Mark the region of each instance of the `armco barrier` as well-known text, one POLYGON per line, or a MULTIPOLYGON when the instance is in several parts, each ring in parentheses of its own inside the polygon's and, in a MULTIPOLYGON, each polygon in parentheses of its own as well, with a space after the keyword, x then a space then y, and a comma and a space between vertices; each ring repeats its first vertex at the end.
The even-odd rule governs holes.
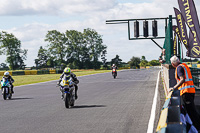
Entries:
POLYGON ((156 131, 158 133, 186 133, 186 126, 181 123, 180 114, 181 116, 180 110, 181 102, 180 95, 180 91, 178 90, 172 93, 171 91, 168 95, 163 106, 158 124, 156 131))

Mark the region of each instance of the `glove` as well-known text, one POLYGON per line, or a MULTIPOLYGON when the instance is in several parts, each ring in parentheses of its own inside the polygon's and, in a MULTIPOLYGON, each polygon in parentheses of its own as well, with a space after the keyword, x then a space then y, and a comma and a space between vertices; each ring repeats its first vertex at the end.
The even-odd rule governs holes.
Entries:
POLYGON ((57 82, 57 85, 60 86, 60 82, 57 82))
POLYGON ((74 81, 75 84, 78 84, 79 82, 79 80, 74 81))
POLYGON ((170 88, 170 89, 169 93, 170 92, 175 90, 175 88, 170 88))

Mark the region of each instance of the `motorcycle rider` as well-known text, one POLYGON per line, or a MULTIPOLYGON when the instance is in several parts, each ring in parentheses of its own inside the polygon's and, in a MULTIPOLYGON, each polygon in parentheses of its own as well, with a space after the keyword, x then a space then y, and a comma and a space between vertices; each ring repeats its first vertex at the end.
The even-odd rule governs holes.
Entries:
POLYGON ((3 75, 2 79, 6 78, 4 79, 8 79, 9 82, 11 86, 11 92, 14 93, 13 89, 14 85, 13 87, 14 80, 11 76, 7 70, 5 73, 4 71, 4 77, 3 75))
MULTIPOLYGON (((114 68, 117 76, 117 67, 114 63, 112 66, 112 70, 113 70, 114 68)), ((113 71, 112 71, 112 75, 113 75, 113 71)))
POLYGON ((60 81, 61 83, 63 76, 64 78, 64 75, 68 76, 69 75, 72 77, 73 81, 75 84, 74 83, 75 89, 75 99, 78 99, 78 95, 77 94, 78 88, 77 83, 78 85, 79 81, 74 73, 72 73, 70 68, 68 67, 66 67, 63 72, 61 76, 60 77, 59 82, 58 80, 57 85, 61 86, 60 85, 60 81))

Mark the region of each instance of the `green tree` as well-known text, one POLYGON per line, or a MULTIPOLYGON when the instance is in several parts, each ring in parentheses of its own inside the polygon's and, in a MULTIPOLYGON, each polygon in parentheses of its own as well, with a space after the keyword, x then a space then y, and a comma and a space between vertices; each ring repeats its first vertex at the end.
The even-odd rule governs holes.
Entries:
POLYGON ((145 57, 146 56, 142 56, 140 64, 141 67, 146 67, 148 63, 148 62, 145 57))
POLYGON ((71 67, 73 68, 77 68, 82 69, 83 67, 84 66, 80 63, 83 61, 81 61, 83 57, 83 54, 86 49, 83 48, 85 47, 83 42, 84 38, 83 40, 83 35, 82 33, 75 30, 67 30, 65 33, 66 36, 68 41, 67 42, 67 52, 66 50, 67 55, 66 57, 68 61, 66 62, 71 63, 71 67))
POLYGON ((139 57, 135 57, 133 56, 128 63, 131 68, 135 68, 138 67, 139 69, 140 59, 139 57))
POLYGON ((107 59, 106 58, 107 50, 106 49, 102 51, 101 59, 102 59, 103 68, 104 68, 108 69, 107 62, 106 63, 107 59))
POLYGON ((149 63, 150 66, 159 66, 160 65, 159 60, 151 60, 149 63))
POLYGON ((54 61, 57 61, 59 65, 62 65, 60 64, 65 62, 64 58, 65 59, 67 47, 66 43, 67 41, 67 37, 66 39, 65 34, 58 32, 60 31, 53 30, 52 31, 48 31, 47 35, 46 36, 45 41, 49 42, 49 44, 47 45, 49 53, 51 54, 50 56, 54 57, 54 61))
POLYGON ((84 38, 88 51, 88 52, 90 56, 91 61, 92 59, 93 68, 95 69, 100 68, 100 64, 101 64, 98 60, 98 59, 101 55, 103 51, 108 47, 104 45, 103 44, 102 36, 97 33, 94 29, 86 28, 88 29, 84 29, 83 34, 84 38))
POLYGON ((37 55, 38 59, 35 59, 35 63, 37 68, 42 68, 47 67, 48 57, 47 50, 45 49, 41 46, 40 45, 40 49, 38 51, 38 57, 37 55))
POLYGON ((116 55, 116 57, 112 59, 111 60, 111 65, 114 64, 119 67, 121 66, 122 61, 123 60, 119 58, 119 55, 116 55))
POLYGON ((0 66, 0 68, 8 68, 8 67, 5 63, 1 63, 0 66))
MULTIPOLYGON (((47 63, 48 68, 49 67, 53 67, 58 66, 58 64, 55 60, 54 62, 54 57, 53 57, 48 54, 49 55, 47 63)), ((61 65, 62 65, 62 64, 61 63, 61 65)))
POLYGON ((17 69, 24 69, 25 66, 24 61, 24 59, 25 61, 27 57, 26 54, 27 56, 27 52, 28 50, 26 49, 22 50, 21 48, 21 44, 20 40, 19 40, 12 34, 10 34, 4 31, 0 32, 0 55, 4 54, 5 55, 7 56, 6 61, 9 65, 10 69, 14 70, 17 69))
MULTIPOLYGON (((95 69, 100 68, 101 62, 98 61, 98 59, 101 55, 106 54, 102 52, 105 51, 107 47, 106 46, 101 43, 103 43, 101 35, 98 34, 95 30, 91 29, 87 28, 89 29, 84 29, 83 33, 75 30, 68 30, 64 33, 61 33, 55 30, 49 31, 47 33, 45 41, 48 41, 49 43, 47 47, 50 54, 51 59, 47 62, 48 65, 48 63, 52 64, 52 60, 58 65, 60 65, 64 63, 71 67, 72 68, 76 68, 80 69, 85 68, 93 68, 95 69)), ((35 63, 39 63, 37 59, 35 63)))

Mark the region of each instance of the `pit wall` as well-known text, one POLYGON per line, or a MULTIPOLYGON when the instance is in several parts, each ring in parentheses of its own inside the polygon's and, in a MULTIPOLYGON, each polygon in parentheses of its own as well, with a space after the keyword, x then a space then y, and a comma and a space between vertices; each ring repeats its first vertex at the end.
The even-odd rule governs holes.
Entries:
POLYGON ((172 86, 176 85, 175 74, 175 70, 172 66, 167 64, 163 64, 161 68, 162 72, 162 76, 164 87, 166 98, 169 93, 169 88, 174 87, 172 86))

